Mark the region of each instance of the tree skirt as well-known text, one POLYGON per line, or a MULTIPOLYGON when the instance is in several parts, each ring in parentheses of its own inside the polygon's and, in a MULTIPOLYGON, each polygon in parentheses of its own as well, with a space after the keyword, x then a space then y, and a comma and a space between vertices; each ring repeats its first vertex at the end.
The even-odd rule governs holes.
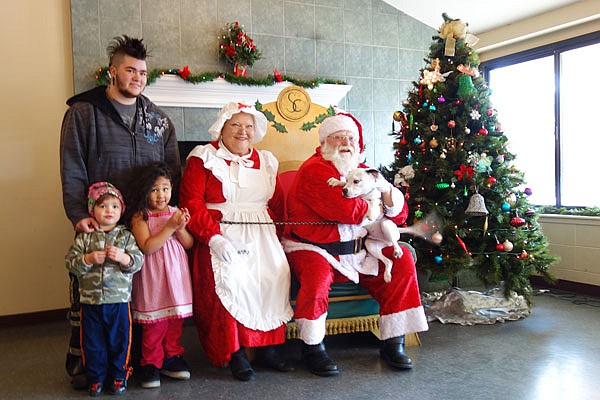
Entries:
POLYGON ((512 321, 527 317, 532 312, 524 297, 513 292, 506 299, 503 288, 495 288, 485 292, 469 291, 454 288, 442 294, 431 294, 423 293, 422 298, 426 314, 429 322, 437 320, 443 323, 454 323, 462 325, 487 324, 493 324, 497 322, 512 321))

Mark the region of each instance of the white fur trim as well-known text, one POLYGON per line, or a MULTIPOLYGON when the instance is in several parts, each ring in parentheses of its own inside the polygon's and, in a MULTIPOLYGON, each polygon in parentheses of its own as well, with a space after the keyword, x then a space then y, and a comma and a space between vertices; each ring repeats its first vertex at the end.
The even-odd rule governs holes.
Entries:
POLYGON ((380 316, 380 326, 381 340, 384 340, 412 333, 426 331, 428 330, 427 318, 426 318, 423 307, 419 306, 414 308, 402 311, 397 313, 380 316))
MULTIPOLYGON (((306 243, 295 241, 286 238, 282 238, 281 242, 285 253, 289 253, 303 250, 316 252, 326 259, 331 266, 355 283, 359 282, 358 272, 354 269, 346 267, 337 259, 323 249, 314 245, 306 243)), ((365 253, 363 249, 363 253, 365 253)))
POLYGON ((403 210, 405 199, 404 201, 404 196, 400 190, 394 187, 392 189, 392 197, 393 207, 385 207, 384 215, 392 218, 398 215, 403 210))
POLYGON ((250 114, 254 117, 255 129, 253 141, 253 144, 261 141, 265 136, 267 128, 267 120, 264 114, 251 105, 246 105, 241 103, 231 102, 224 105, 219 112, 215 122, 208 130, 208 132, 211 136, 212 140, 217 140, 226 121, 230 119, 233 115, 241 112, 250 114))
POLYGON ((343 115, 334 115, 326 118, 320 125, 318 131, 320 143, 323 143, 328 136, 336 132, 341 131, 347 131, 351 132, 354 136, 355 140, 358 142, 359 137, 359 133, 358 128, 356 124, 353 119, 347 116, 343 115))
POLYGON ((302 318, 295 320, 298 331, 299 338, 305 343, 309 345, 315 345, 321 343, 324 339, 326 331, 326 321, 327 313, 321 314, 321 316, 314 320, 311 320, 302 318))

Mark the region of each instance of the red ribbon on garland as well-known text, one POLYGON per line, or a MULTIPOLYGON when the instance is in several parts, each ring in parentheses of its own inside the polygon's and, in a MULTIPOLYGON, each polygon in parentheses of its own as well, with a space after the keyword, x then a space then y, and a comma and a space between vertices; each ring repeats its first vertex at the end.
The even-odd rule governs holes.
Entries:
POLYGON ((185 80, 187 80, 187 78, 191 73, 188 66, 187 65, 182 69, 177 70, 177 74, 182 78, 185 80))

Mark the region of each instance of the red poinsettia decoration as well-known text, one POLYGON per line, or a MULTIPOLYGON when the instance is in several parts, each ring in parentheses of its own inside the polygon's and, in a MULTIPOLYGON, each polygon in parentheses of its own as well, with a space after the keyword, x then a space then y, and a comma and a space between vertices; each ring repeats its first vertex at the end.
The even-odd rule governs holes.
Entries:
POLYGON ((252 38, 247 35, 244 30, 244 27, 237 22, 233 23, 228 23, 223 30, 221 35, 219 37, 219 55, 227 61, 233 64, 237 63, 243 65, 252 66, 256 61, 260 59, 262 55, 260 51, 256 46, 252 38))
POLYGON ((474 175, 474 171, 473 167, 468 167, 464 164, 461 164, 458 170, 455 170, 454 173, 458 178, 458 180, 469 180, 474 175))
POLYGON ((177 74, 182 78, 185 80, 187 80, 187 78, 191 73, 188 66, 187 65, 182 69, 177 70, 177 74))

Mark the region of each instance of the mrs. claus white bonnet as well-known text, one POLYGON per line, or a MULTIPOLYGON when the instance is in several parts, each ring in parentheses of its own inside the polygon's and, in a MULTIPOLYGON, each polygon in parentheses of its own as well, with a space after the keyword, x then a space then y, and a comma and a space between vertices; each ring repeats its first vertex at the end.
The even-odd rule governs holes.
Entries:
POLYGON ((254 120, 254 133, 253 144, 261 141, 266 134, 267 126, 267 120, 263 113, 257 110, 254 106, 241 103, 231 102, 224 105, 219 112, 216 121, 208 130, 208 131, 211 136, 212 140, 218 140, 220 136, 222 128, 227 120, 231 119, 232 116, 241 112, 252 115, 254 120))

